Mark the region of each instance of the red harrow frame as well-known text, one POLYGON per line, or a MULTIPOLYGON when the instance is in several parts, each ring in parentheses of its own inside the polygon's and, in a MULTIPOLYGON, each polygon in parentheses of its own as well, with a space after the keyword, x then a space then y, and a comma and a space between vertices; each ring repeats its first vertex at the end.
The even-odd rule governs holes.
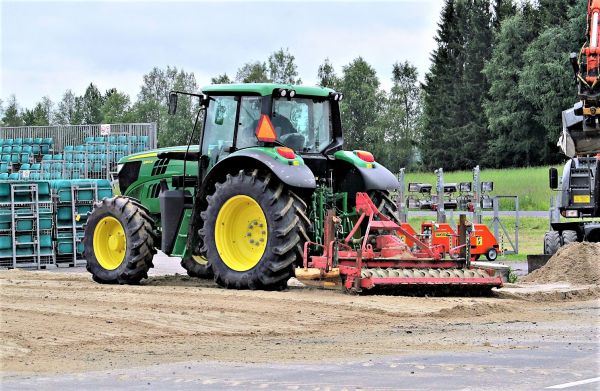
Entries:
POLYGON ((432 244, 429 236, 411 234, 379 211, 366 193, 356 193, 356 211, 360 215, 352 229, 343 240, 336 239, 336 231, 340 221, 333 210, 329 210, 325 221, 323 244, 308 242, 304 245, 303 269, 297 269, 296 276, 301 281, 322 286, 343 286, 346 290, 357 292, 379 286, 456 286, 463 285, 485 287, 489 288, 502 286, 502 277, 494 275, 494 271, 471 267, 465 243, 470 243, 465 233, 462 243, 446 252, 443 246, 432 244), (322 249, 322 255, 309 255, 310 246, 322 249), (355 235, 362 226, 365 234, 359 239, 354 239, 355 235), (407 237, 414 245, 411 249, 399 236, 407 237), (360 244, 358 250, 350 244, 360 244))

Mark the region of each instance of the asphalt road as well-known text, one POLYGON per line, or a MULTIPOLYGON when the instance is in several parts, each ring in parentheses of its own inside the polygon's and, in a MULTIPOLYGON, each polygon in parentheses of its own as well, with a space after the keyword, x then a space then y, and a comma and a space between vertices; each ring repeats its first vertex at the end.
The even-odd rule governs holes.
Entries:
POLYGON ((581 333, 578 342, 545 342, 533 339, 529 347, 509 347, 505 350, 491 352, 423 354, 326 364, 321 363, 295 364, 236 364, 216 362, 200 363, 196 362, 169 364, 129 369, 82 373, 72 375, 7 377, 1 386, 2 390, 114 390, 118 389, 137 390, 164 389, 187 390, 421 390, 538 390, 556 386, 572 390, 600 390, 598 359, 598 343, 582 340, 595 330, 577 330, 581 333))

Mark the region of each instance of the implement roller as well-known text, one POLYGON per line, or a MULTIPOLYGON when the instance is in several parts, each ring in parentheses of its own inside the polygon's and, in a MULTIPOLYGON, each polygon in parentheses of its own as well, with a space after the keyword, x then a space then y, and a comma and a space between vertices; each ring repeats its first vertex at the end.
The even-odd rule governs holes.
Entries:
POLYGON ((341 286, 347 291, 357 293, 377 287, 388 287, 409 288, 422 287, 427 289, 433 286, 452 287, 462 290, 469 287, 475 287, 485 290, 502 286, 502 277, 494 275, 494 271, 471 267, 468 243, 468 226, 463 223, 459 229, 463 234, 459 236, 458 246, 446 250, 444 246, 431 243, 431 237, 424 235, 414 235, 381 213, 366 193, 356 193, 356 211, 359 216, 350 232, 342 238, 338 238, 341 222, 333 209, 328 211, 325 222, 323 244, 308 241, 304 246, 304 267, 296 270, 296 277, 308 285, 327 287, 341 286), (311 256, 310 246, 320 248, 320 254, 311 256), (408 238, 414 245, 410 248, 400 237, 408 238), (357 239, 357 232, 365 232, 357 239))

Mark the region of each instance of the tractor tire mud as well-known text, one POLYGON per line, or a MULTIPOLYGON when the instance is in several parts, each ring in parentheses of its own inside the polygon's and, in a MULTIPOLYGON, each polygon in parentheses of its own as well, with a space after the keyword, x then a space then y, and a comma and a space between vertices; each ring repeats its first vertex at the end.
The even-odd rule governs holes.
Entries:
POLYGON ((213 271, 215 282, 224 288, 247 289, 278 290, 286 288, 288 279, 293 276, 293 267, 299 256, 305 239, 301 238, 304 227, 298 214, 305 207, 299 198, 294 196, 272 174, 262 174, 257 170, 250 172, 241 171, 235 175, 228 174, 224 182, 216 184, 214 193, 207 197, 208 208, 201 215, 205 225, 199 232, 204 246, 200 253, 205 253, 213 271), (238 271, 227 265, 217 247, 215 232, 219 214, 226 202, 237 196, 246 196, 255 201, 262 210, 266 219, 267 237, 265 250, 257 263, 248 270, 238 271))
POLYGON ((147 278, 147 271, 153 266, 152 261, 153 257, 156 252, 155 245, 157 241, 157 236, 154 229, 154 222, 149 216, 147 209, 133 199, 122 196, 116 196, 111 198, 106 198, 95 204, 92 212, 88 219, 84 229, 84 256, 87 262, 86 267, 93 277, 94 281, 101 283, 138 284, 143 278, 147 278), (124 259, 115 269, 109 270, 100 264, 94 246, 94 234, 100 222, 107 217, 116 219, 124 230, 126 242, 124 259))

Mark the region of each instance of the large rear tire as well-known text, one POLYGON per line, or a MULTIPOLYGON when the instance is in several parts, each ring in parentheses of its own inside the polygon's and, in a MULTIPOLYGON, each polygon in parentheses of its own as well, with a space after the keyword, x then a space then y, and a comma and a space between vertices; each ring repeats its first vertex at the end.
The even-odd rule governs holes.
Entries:
POLYGON ((556 253, 560 247, 561 243, 561 239, 560 234, 556 231, 547 231, 544 236, 544 254, 552 255, 556 253))
POLYGON ((397 205, 394 197, 389 191, 383 190, 375 190, 368 193, 373 202, 380 212, 386 216, 392 219, 395 223, 400 223, 400 218, 397 205))
POLYGON ((206 254, 208 262, 211 266, 215 281, 220 285, 227 288, 276 290, 286 288, 288 279, 293 275, 293 265, 298 256, 298 251, 302 248, 301 233, 302 225, 296 211, 302 205, 281 183, 270 174, 260 175, 258 171, 246 172, 242 170, 236 175, 228 174, 224 183, 216 183, 214 193, 207 197, 208 208, 200 214, 205 223, 199 233, 205 246, 201 252, 206 254))
POLYGON ((94 280, 101 283, 138 284, 143 278, 147 278, 147 271, 153 266, 152 261, 153 257, 156 252, 155 245, 157 238, 154 228, 154 222, 149 216, 148 211, 136 201, 127 197, 116 196, 111 198, 105 198, 101 202, 96 203, 84 229, 84 255, 87 261, 86 268, 92 275, 94 280))

